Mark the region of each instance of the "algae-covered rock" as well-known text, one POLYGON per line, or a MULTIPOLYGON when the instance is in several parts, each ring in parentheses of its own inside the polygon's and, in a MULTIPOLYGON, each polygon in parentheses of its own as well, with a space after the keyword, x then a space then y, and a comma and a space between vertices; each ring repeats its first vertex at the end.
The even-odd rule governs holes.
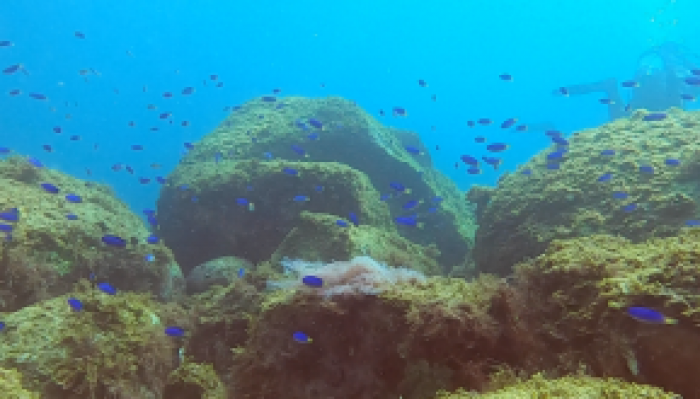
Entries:
POLYGON ((225 256, 208 261, 194 268, 187 276, 187 293, 191 295, 201 293, 215 285, 219 285, 226 286, 241 275, 252 269, 252 264, 247 260, 233 256, 225 256))
POLYGON ((22 376, 18 371, 10 369, 0 368, 0 391, 3 398, 14 399, 40 399, 39 393, 29 391, 24 388, 22 382, 22 376))
POLYGON ((526 258, 541 254, 552 240, 602 234, 619 235, 635 241, 641 241, 651 237, 675 235, 689 219, 699 219, 700 213, 697 202, 700 194, 700 180, 696 179, 700 171, 700 112, 685 112, 673 109, 663 121, 643 121, 644 111, 638 111, 629 119, 620 119, 597 128, 578 132, 568 139, 570 143, 558 170, 548 169, 545 165, 557 162, 547 159, 548 154, 557 151, 554 145, 536 156, 520 168, 517 173, 507 175, 490 195, 485 205, 483 195, 470 195, 479 204, 479 225, 474 256, 479 270, 507 275, 516 263, 526 258), (625 192, 628 198, 615 198, 612 192, 625 192), (653 174, 640 170, 641 166, 653 166, 653 174), (637 209, 628 212, 623 207, 630 204, 637 204, 637 209), (677 160, 681 163, 676 166, 667 164, 666 160, 677 160), (609 180, 598 181, 605 174, 612 174, 609 180), (614 150, 614 155, 610 155, 603 150, 614 150), (520 173, 530 168, 531 174, 520 173))
MULTIPOLYGON (((430 397, 439 389, 452 389, 463 385, 478 390, 486 383, 489 371, 497 363, 520 364, 529 333, 520 330, 521 323, 512 313, 520 305, 509 297, 507 286, 494 277, 483 277, 469 284, 461 279, 433 277, 422 283, 418 282, 373 287, 378 295, 357 294, 363 290, 325 288, 322 292, 308 288, 279 291, 268 296, 251 324, 250 339, 237 353, 231 375, 236 392, 243 397, 328 398, 350 398, 401 397, 411 399, 430 397), (313 340, 306 345, 295 341, 292 334, 297 331, 307 334, 313 340), (338 293, 329 297, 328 292, 338 293)), ((339 272, 355 275, 359 268, 338 268, 339 272)), ((338 276, 336 284, 351 284, 349 278, 338 276)), ((360 283, 365 284, 374 277, 366 274, 360 283)))
POLYGON ((163 398, 170 399, 227 399, 226 390, 213 368, 209 365, 194 363, 186 361, 168 376, 168 380, 163 393, 163 398))
POLYGON ((256 263, 268 259, 286 234, 295 226, 299 210, 331 214, 344 219, 353 211, 362 223, 392 231, 395 217, 417 213, 421 228, 399 226, 399 233, 413 242, 427 246, 433 244, 440 250, 439 263, 446 270, 465 261, 472 245, 475 225, 471 207, 464 202, 454 183, 432 168, 427 151, 413 156, 405 147, 424 148, 415 133, 385 127, 353 103, 339 98, 311 99, 292 97, 271 102, 255 99, 235 110, 220 126, 194 146, 169 178, 158 204, 162 233, 186 271, 206 260, 225 255, 240 256, 256 263), (423 201, 412 210, 403 208, 409 200, 423 201), (299 176, 291 176, 283 172, 284 168, 298 169, 299 176), (308 196, 311 201, 294 202, 295 196, 308 196), (397 182, 407 188, 401 192, 391 186, 397 182), (393 196, 383 203, 378 202, 381 194, 393 196))
POLYGON ((169 249, 162 244, 148 244, 144 241, 150 234, 138 217, 105 186, 86 182, 47 168, 38 168, 21 158, 14 157, 0 161, 0 212, 11 212, 16 208, 19 221, 1 221, 12 226, 12 234, 0 241, 0 310, 11 311, 45 298, 67 292, 78 278, 94 275, 101 280, 108 280, 119 288, 152 293, 163 299, 178 297, 184 290, 182 275, 169 249), (107 234, 123 237, 128 241, 127 248, 116 248, 105 245, 100 239, 107 234), (41 187, 41 183, 51 183, 59 189, 59 193, 51 193, 41 187), (79 203, 68 201, 67 194, 76 194, 82 199, 79 203), (67 219, 68 214, 76 215, 76 220, 67 219), (148 254, 155 256, 152 261, 145 260, 148 254))
POLYGON ((441 392, 434 399, 539 399, 543 398, 562 399, 574 398, 579 399, 625 399, 630 398, 681 399, 679 395, 664 392, 662 389, 650 386, 626 382, 611 378, 596 378, 585 376, 569 376, 556 379, 547 379, 540 375, 535 375, 531 379, 497 391, 484 394, 479 394, 462 390, 453 393, 441 392))
POLYGON ((52 399, 114 397, 153 399, 160 398, 167 376, 176 366, 177 342, 163 332, 167 325, 189 326, 181 310, 163 307, 142 294, 120 292, 116 295, 109 295, 98 290, 83 279, 70 295, 82 301, 82 311, 73 311, 67 302, 68 296, 57 297, 4 316, 5 327, 0 345, 0 367, 15 368, 24 374, 26 386, 41 393, 43 398, 52 399))
POLYGON ((554 241, 543 255, 517 265, 515 280, 528 306, 528 321, 548 350, 536 357, 543 359, 542 365, 572 372, 585 365, 587 373, 595 376, 618 377, 629 381, 652 384, 687 397, 700 395, 696 378, 700 370, 695 354, 700 351, 700 335, 697 330, 700 320, 700 293, 696 282, 700 280, 700 230, 686 228, 678 237, 658 238, 635 244, 624 238, 607 236, 596 236, 554 241), (656 310, 679 323, 671 325, 643 323, 627 316, 629 306, 640 306, 656 310))
POLYGON ((337 225, 338 218, 332 215, 302 212, 299 223, 285 238, 272 256, 270 262, 274 265, 278 265, 283 258, 299 259, 316 262, 331 262, 338 259, 349 259, 360 255, 370 256, 375 260, 393 265, 399 265, 431 275, 440 273, 440 268, 436 260, 439 251, 434 247, 425 247, 415 244, 394 232, 367 225, 353 226, 351 222, 347 221, 347 227, 341 228, 337 225))

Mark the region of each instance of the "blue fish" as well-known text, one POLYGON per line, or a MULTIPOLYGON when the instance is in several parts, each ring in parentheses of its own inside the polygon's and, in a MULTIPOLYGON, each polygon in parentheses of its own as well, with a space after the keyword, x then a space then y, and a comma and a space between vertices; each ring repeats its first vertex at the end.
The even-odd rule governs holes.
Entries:
POLYGON ((28 96, 34 99, 39 100, 46 100, 47 98, 48 97, 43 94, 39 93, 29 93, 28 96))
POLYGON ((176 326, 169 326, 164 329, 164 333, 169 336, 174 337, 182 337, 185 335, 185 331, 183 328, 176 326))
POLYGON ((637 209, 638 205, 635 203, 631 203, 622 207, 622 210, 625 212, 632 212, 637 209))
POLYGON ((192 150, 194 149, 194 145, 192 143, 186 142, 182 144, 185 146, 184 147, 188 150, 192 150))
POLYGON ((629 307, 627 310, 627 314, 633 318, 639 321, 647 323, 658 324, 677 324, 678 321, 675 319, 668 318, 659 312, 649 308, 645 307, 629 307))
POLYGON ((685 222, 685 225, 689 227, 695 227, 700 226, 700 220, 689 220, 685 222))
POLYGON ((390 182, 389 184, 391 188, 392 188, 398 192, 404 192, 407 190, 405 186, 402 184, 398 182, 390 182))
POLYGON ((6 327, 6 323, 2 321, 0 321, 0 331, 4 331, 6 327))
POLYGON ((0 47, 9 47, 13 46, 13 43, 11 41, 3 40, 1 41, 0 42, 0 47))
POLYGON ((420 201, 416 200, 410 200, 403 205, 403 209, 409 210, 414 208, 419 205, 420 201))
POLYGON ((548 160, 559 160, 563 158, 565 153, 564 151, 557 151, 548 154, 547 157, 548 160))
POLYGON ((560 145, 565 145, 563 146, 569 145, 569 141, 566 139, 562 137, 557 136, 553 136, 551 139, 553 143, 560 145))
POLYGON ((7 154, 11 152, 11 149, 7 147, 0 147, 0 154, 7 154))
POLYGON ((323 126, 322 122, 321 122, 316 119, 310 118, 308 121, 309 125, 317 129, 322 129, 323 127, 323 126))
POLYGON ((131 149, 137 151, 143 150, 144 148, 144 146, 143 145, 133 144, 135 145, 131 145, 131 149))
POLYGON ((308 196, 304 195, 298 195, 293 198, 293 201, 298 202, 305 202, 310 200, 310 198, 308 196))
POLYGON ((59 192, 60 190, 54 185, 50 183, 43 183, 40 185, 46 192, 50 193, 55 194, 59 192))
POLYGON ((292 336, 295 341, 299 343, 306 343, 304 344, 310 343, 313 341, 308 335, 302 332, 296 331, 298 332, 294 332, 292 336))
POLYGON ((245 274, 245 270, 242 266, 241 269, 240 267, 237 274, 239 278, 243 278, 245 274))
POLYGON ((405 148, 405 150, 411 154, 414 155, 422 155, 422 153, 420 149, 414 146, 408 145, 403 147, 405 148))
POLYGON ((10 233, 13 231, 13 227, 12 225, 4 224, 0 224, 0 232, 10 233))
POLYGON ((68 214, 64 216, 69 220, 78 220, 78 216, 74 214, 70 213, 72 214, 68 214))
POLYGON ((391 200, 391 194, 381 194, 380 197, 380 201, 384 202, 389 200, 390 198, 391 200))
POLYGON ((417 217, 415 215, 413 216, 400 216, 395 218, 395 222, 402 225, 409 226, 413 227, 418 225, 417 217))
POLYGON ((116 295, 117 291, 113 286, 108 283, 104 282, 100 283, 98 283, 97 286, 101 291, 109 295, 116 295))
POLYGON ((690 94, 681 94, 681 99, 683 100, 690 101, 694 101, 696 100, 695 96, 694 96, 690 94))
POLYGON ((155 257, 153 254, 147 254, 146 256, 145 254, 144 260, 148 262, 152 262, 155 261, 156 258, 155 257))
POLYGON ((477 143, 484 143, 486 142, 486 138, 482 136, 478 136, 474 138, 474 141, 477 143))
POLYGON ((341 227, 349 227, 349 225, 345 220, 339 219, 337 220, 336 221, 336 225, 340 226, 341 227))
POLYGON ((125 248, 127 243, 123 238, 117 236, 111 235, 106 235, 101 238, 102 242, 106 244, 107 245, 119 248, 125 248))
POLYGON ((607 182, 611 180, 613 176, 613 174, 611 173, 606 173, 602 175, 596 180, 599 182, 607 182))
POLYGON ((633 80, 627 80, 629 81, 625 81, 621 82, 621 86, 627 88, 634 88, 639 87, 639 83, 633 80))
POLYGON ((460 158, 465 164, 475 166, 473 167, 478 167, 479 165, 479 160, 471 156, 467 155, 461 155, 460 158))
POLYGON ((148 216, 149 215, 153 216, 156 215, 156 211, 152 209, 144 209, 142 212, 143 214, 148 216))
POLYGON ((516 124, 517 123, 517 119, 515 118, 510 118, 506 120, 501 124, 501 128, 506 129, 510 128, 516 124))
POLYGON ((319 139, 320 137, 318 133, 317 132, 313 132, 309 134, 308 133, 307 137, 309 140, 313 140, 314 141, 319 139))
POLYGON ((21 90, 17 89, 14 89, 10 91, 7 93, 11 96, 16 96, 21 94, 21 90))
POLYGON ((492 120, 488 118, 481 118, 477 120, 477 124, 478 123, 482 125, 490 125, 492 122, 492 120))
POLYGON ((316 185, 315 187, 315 191, 318 192, 322 192, 324 191, 324 187, 321 185, 316 185))
POLYGON ((300 173, 295 169, 287 167, 284 167, 282 171, 287 174, 295 176, 296 176, 300 173))
POLYGON ((560 164, 558 163, 550 163, 546 165, 546 168, 549 170, 559 170, 560 168, 560 164))
POLYGON ((501 80, 508 81, 512 81, 513 79, 512 75, 505 73, 504 74, 500 74, 499 77, 501 80))
POLYGON ((532 170, 528 168, 529 169, 524 169, 521 173, 524 175, 530 175, 532 174, 532 170))
POLYGON ((195 88, 193 87, 184 87, 181 93, 184 95, 190 95, 194 93, 195 92, 195 88))
POLYGON ((671 166, 675 167, 676 166, 680 166, 680 160, 676 159, 667 159, 666 158, 665 163, 667 166, 671 166))
POLYGON ((503 143, 491 143, 493 144, 488 144, 486 147, 487 150, 493 152, 500 152, 508 149, 510 145, 503 143))
POLYGON ((642 173, 652 174, 654 173, 654 169, 652 166, 644 165, 639 167, 639 171, 642 173))
POLYGON ((73 297, 70 297, 67 301, 69 305, 72 309, 75 312, 79 312, 83 310, 83 305, 81 301, 73 297))
POLYGON ((248 205, 249 203, 249 201, 245 198, 237 198, 236 201, 237 204, 242 205, 248 205))
POLYGON ((292 143, 291 148, 297 155, 301 156, 305 156, 307 155, 305 150, 303 148, 298 145, 292 143))
POLYGON ((546 135, 552 138, 557 137, 561 137, 563 133, 561 131, 555 130, 547 130, 546 132, 545 130, 545 135, 546 135))
POLYGON ((274 96, 262 96, 261 99, 264 102, 273 102, 277 101, 277 98, 274 96))
POLYGON ((9 210, 4 212, 0 212, 0 220, 8 221, 11 222, 15 222, 19 221, 19 211, 17 208, 13 208, 9 210))
POLYGON ((605 156, 613 156, 615 155, 615 151, 611 149, 608 149, 601 151, 600 155, 605 156))
POLYGON ((165 184, 167 181, 164 177, 160 176, 158 176, 157 175, 156 180, 159 184, 165 184))
POLYGON ((2 72, 5 74, 12 74, 22 69, 22 64, 17 64, 6 67, 2 72))
POLYGON ((700 86, 700 77, 692 76, 691 76, 684 79, 685 83, 691 86, 700 86))
POLYGON ((356 226, 359 226, 359 219, 356 213, 350 211, 348 219, 356 226))
POLYGON ((625 192, 619 191, 615 191, 614 193, 613 191, 612 197, 615 199, 626 199, 628 198, 628 194, 625 192))
POLYGON ((302 280, 303 284, 311 287, 318 288, 322 287, 323 286, 323 282, 322 278, 315 276, 311 275, 307 275, 302 278, 302 280))
POLYGON ((39 168, 45 167, 44 166, 44 164, 42 162, 35 158, 31 157, 27 157, 27 161, 33 166, 39 168))
POLYGON ((492 166, 493 166, 494 170, 498 170, 498 168, 502 162, 502 158, 492 157, 482 156, 482 160, 488 164, 492 166))
POLYGON ((77 38, 81 39, 85 39, 86 37, 84 33, 77 31, 75 33, 74 31, 74 36, 77 38))
POLYGON ((80 203, 82 202, 82 198, 79 196, 75 194, 67 194, 65 197, 65 199, 69 202, 76 203, 80 203))
POLYGON ((475 167, 471 167, 466 170, 467 173, 472 175, 481 174, 481 170, 479 168, 475 167))
POLYGON ((148 238, 147 236, 146 242, 150 244, 157 244, 160 240, 161 239, 157 236, 152 234, 148 238))
POLYGON ((667 114, 662 112, 658 112, 656 113, 652 113, 646 114, 643 118, 644 121, 661 121, 667 118, 667 114))

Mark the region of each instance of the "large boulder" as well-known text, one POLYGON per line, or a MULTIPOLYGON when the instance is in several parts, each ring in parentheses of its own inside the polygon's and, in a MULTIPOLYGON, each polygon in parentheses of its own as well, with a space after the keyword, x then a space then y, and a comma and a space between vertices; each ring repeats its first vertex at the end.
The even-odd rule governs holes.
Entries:
POLYGON ((108 281, 117 288, 150 293, 161 299, 171 299, 183 294, 184 284, 182 274, 170 250, 161 243, 149 244, 145 239, 151 234, 145 227, 141 219, 116 197, 107 186, 86 182, 47 168, 35 166, 23 158, 15 156, 0 162, 0 222, 7 231, 0 234, 0 310, 11 311, 43 299, 68 292, 76 279, 92 277, 100 281, 108 281), (124 248, 109 246, 101 241, 104 235, 120 236, 127 241, 124 248), (59 191, 53 194, 41 187, 45 183, 53 184, 59 191), (65 197, 69 194, 78 195, 81 200, 71 197, 72 201, 65 197))
POLYGON ((433 168, 428 154, 415 133, 386 127, 351 102, 340 98, 310 99, 293 97, 271 101, 267 98, 253 100, 238 108, 210 134, 194 145, 170 177, 160 196, 158 207, 162 235, 173 249, 180 264, 187 270, 202 262, 224 255, 240 256, 256 263, 268 259, 285 236, 296 224, 298 212, 302 209, 347 218, 350 212, 356 212, 361 223, 392 230, 395 217, 416 214, 421 227, 398 225, 399 234, 420 245, 434 244, 440 252, 438 260, 446 271, 464 262, 470 253, 475 227, 473 213, 454 184, 433 168), (254 203, 254 211, 236 203, 239 197, 254 203), (295 204, 293 197, 307 194, 311 201, 295 204), (299 170, 299 176, 286 175, 282 170, 287 167, 299 170), (412 209, 403 208, 409 200, 422 201, 412 209), (391 183, 400 183, 406 190, 397 190, 398 185, 391 183), (383 193, 385 202, 379 203, 383 193))
POLYGON ((700 214, 698 203, 700 163, 700 112, 673 110, 664 121, 644 121, 645 111, 638 111, 630 119, 621 119, 597 128, 578 132, 568 139, 570 143, 562 161, 549 160, 548 155, 557 151, 556 145, 540 153, 512 174, 506 175, 494 191, 475 186, 467 197, 478 205, 478 227, 474 257, 478 270, 507 275, 518 261, 541 254, 552 240, 602 234, 619 235, 635 241, 674 235, 691 219, 697 219, 700 214), (559 169, 548 169, 547 164, 559 164, 559 169), (636 210, 624 209, 628 204, 636 204, 636 210), (643 166, 652 166, 653 172, 639 169, 643 166), (604 176, 612 174, 607 181, 604 176))

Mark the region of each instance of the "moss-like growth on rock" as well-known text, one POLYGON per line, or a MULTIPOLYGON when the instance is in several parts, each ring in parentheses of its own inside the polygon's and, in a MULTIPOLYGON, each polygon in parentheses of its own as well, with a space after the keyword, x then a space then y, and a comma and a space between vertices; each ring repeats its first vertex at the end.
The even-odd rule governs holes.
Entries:
POLYGON ((595 234, 619 235, 637 242, 653 237, 673 236, 680 231, 687 220, 700 218, 700 210, 697 199, 700 189, 697 176, 700 171, 700 112, 687 112, 672 110, 664 121, 649 122, 643 120, 644 111, 637 111, 630 119, 620 119, 597 128, 580 131, 568 139, 570 144, 559 169, 551 170, 545 166, 553 161, 546 159, 549 153, 556 151, 555 146, 543 151, 521 167, 517 173, 507 175, 491 194, 487 205, 483 200, 483 195, 469 194, 479 205, 479 224, 474 255, 479 271, 508 275, 517 262, 541 254, 552 240, 589 236, 595 234), (614 191, 626 192, 629 196, 625 200, 613 198, 614 191), (627 212, 622 207, 631 203, 639 205, 635 211, 627 212), (640 172, 640 166, 653 166, 654 173, 640 172), (607 173, 613 174, 609 181, 599 182, 598 178, 607 173), (679 167, 665 164, 668 159, 679 160, 679 167), (606 155, 602 150, 615 150, 615 155, 606 155), (530 168, 531 174, 519 173, 530 168))
POLYGON ((163 398, 170 399, 227 399, 226 390, 223 384, 215 372, 211 365, 194 363, 186 361, 168 376, 168 380, 163 394, 163 398))

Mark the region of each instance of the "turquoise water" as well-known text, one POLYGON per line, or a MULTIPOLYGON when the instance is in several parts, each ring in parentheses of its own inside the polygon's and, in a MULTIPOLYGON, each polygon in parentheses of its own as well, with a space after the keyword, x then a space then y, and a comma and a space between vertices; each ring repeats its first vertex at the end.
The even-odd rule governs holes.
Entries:
POLYGON ((27 74, 0 75, 0 144, 69 174, 109 184, 136 211, 152 207, 158 194, 157 183, 139 184, 137 177, 166 176, 182 156, 183 142, 195 142, 212 130, 228 114, 222 109, 281 88, 281 96, 321 97, 335 94, 352 100, 387 124, 416 131, 431 150, 434 164, 466 190, 473 184, 494 184, 502 173, 513 169, 550 143, 548 137, 536 132, 503 132, 497 125, 512 116, 524 123, 548 122, 567 133, 607 122, 607 107, 598 103, 599 94, 562 98, 551 94, 558 87, 613 77, 623 81, 634 77, 639 55, 655 44, 673 40, 700 54, 700 27, 691 15, 700 15, 700 4, 689 1, 550 1, 528 2, 499 0, 480 3, 456 1, 421 2, 355 1, 348 4, 314 1, 208 2, 204 5, 186 2, 132 1, 87 4, 78 1, 10 2, 0 5, 0 40, 11 40, 15 46, 0 48, 0 67, 23 63, 27 74), (485 167, 482 175, 469 175, 453 167, 461 154, 489 155, 476 148, 472 137, 480 134, 511 144, 498 171, 485 167), (390 110, 394 105, 407 108, 408 118, 379 117, 379 109, 390 110), (196 88, 194 95, 163 99, 162 92, 178 92, 188 85, 196 88), (484 117, 493 118, 493 126, 469 129, 465 122, 484 117), (110 170, 115 163, 126 163, 135 169, 135 175, 110 170), (27 92, 41 92, 50 98, 44 102, 28 98, 27 92), (172 111, 173 126, 157 118, 160 112, 172 111), (216 89, 208 76, 216 74, 225 86, 216 89), (497 77, 503 73, 513 74, 513 82, 504 82, 497 77), (98 75, 82 76, 78 71, 92 68, 98 75), (145 145, 145 151, 131 151, 131 144, 145 145), (22 96, 7 95, 12 89, 21 89, 22 96), (53 146, 52 154, 41 149, 44 143, 53 146), (69 141, 70 135, 81 135, 81 141, 69 141), (429 87, 419 87, 417 79, 424 79, 429 87), (148 103, 159 106, 157 111, 147 110, 148 103), (60 126, 64 133, 54 134, 52 127, 60 126), (76 30, 86 35, 83 40, 74 36, 76 30), (183 119, 191 123, 187 128, 178 125, 183 119), (162 164, 160 169, 150 168, 151 163, 162 164))

